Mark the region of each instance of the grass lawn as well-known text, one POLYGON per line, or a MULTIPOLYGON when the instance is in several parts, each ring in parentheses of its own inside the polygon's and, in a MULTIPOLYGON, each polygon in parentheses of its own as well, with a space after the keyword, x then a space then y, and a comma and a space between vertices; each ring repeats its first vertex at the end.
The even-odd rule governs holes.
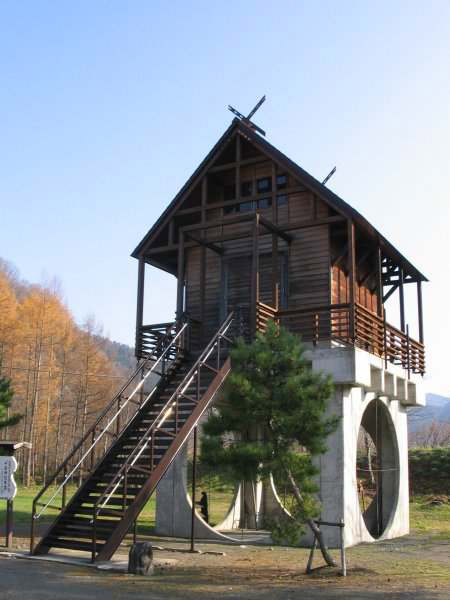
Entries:
MULTIPOLYGON (((410 507, 410 517, 411 533, 425 533, 446 538, 450 536, 450 505, 448 501, 438 505, 431 504, 432 498, 441 498, 445 500, 445 496, 416 496, 411 498, 410 507)), ((33 499, 41 487, 33 486, 28 488, 20 487, 14 501, 14 516, 15 524, 21 528, 25 533, 30 523, 33 499)), ((226 515, 231 503, 234 492, 232 488, 220 489, 212 489, 204 486, 209 496, 210 523, 214 525, 220 522, 226 515)), ((150 534, 155 524, 155 496, 152 496, 139 517, 138 527, 140 532, 150 534)), ((48 507, 38 522, 44 525, 48 523, 58 514, 57 510, 48 507)), ((6 516, 6 500, 0 503, 0 516, 1 530, 3 530, 6 516)), ((67 489, 67 498, 68 500, 75 490, 75 485, 67 489)), ((60 501, 59 496, 52 502, 59 505, 60 501)), ((45 499, 50 499, 51 493, 47 492, 45 499)), ((199 485, 198 492, 198 497, 202 488, 199 485)))
POLYGON ((410 521, 411 533, 425 533, 433 535, 438 535, 445 539, 450 537, 450 502, 448 496, 416 496, 411 498, 410 505, 410 521), (441 498, 444 502, 439 505, 434 505, 430 502, 435 498, 441 498))

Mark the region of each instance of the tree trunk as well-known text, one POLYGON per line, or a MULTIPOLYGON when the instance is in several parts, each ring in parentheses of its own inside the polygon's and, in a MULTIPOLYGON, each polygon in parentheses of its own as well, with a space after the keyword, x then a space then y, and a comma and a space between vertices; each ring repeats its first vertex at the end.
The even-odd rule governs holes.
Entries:
MULTIPOLYGON (((306 522, 312 531, 318 543, 324 559, 328 566, 336 566, 337 564, 331 556, 326 545, 324 541, 322 532, 313 519, 309 518, 306 521, 306 522)), ((295 497, 298 503, 302 507, 304 507, 304 500, 302 495, 299 489, 291 472, 287 467, 285 470, 292 488, 295 497)))
POLYGON ((63 407, 64 397, 65 375, 66 357, 66 353, 65 348, 63 351, 61 381, 60 385, 59 404, 59 409, 57 421, 56 435, 55 450, 55 459, 54 470, 56 471, 60 463, 59 461, 60 447, 61 437, 62 423, 63 407))
POLYGON ((370 476, 372 486, 373 485, 375 484, 375 479, 372 466, 372 454, 371 450, 369 437, 367 433, 365 433, 364 436, 364 441, 366 450, 368 465, 368 469, 370 476))

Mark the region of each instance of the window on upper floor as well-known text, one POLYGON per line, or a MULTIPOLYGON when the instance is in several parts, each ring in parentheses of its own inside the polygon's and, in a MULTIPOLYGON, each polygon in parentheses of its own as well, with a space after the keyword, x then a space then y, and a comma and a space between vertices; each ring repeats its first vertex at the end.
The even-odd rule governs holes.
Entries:
POLYGON ((257 192, 259 193, 263 193, 270 192, 272 188, 272 181, 270 177, 265 177, 257 180, 257 192))
POLYGON ((241 196, 244 197, 251 196, 253 193, 253 182, 251 181, 245 181, 241 183, 241 196))
POLYGON ((277 188, 278 190, 283 189, 287 187, 287 175, 285 174, 280 174, 276 176, 276 182, 277 188))
POLYGON ((288 196, 285 194, 281 194, 277 195, 277 205, 280 206, 287 205, 288 201, 288 196))

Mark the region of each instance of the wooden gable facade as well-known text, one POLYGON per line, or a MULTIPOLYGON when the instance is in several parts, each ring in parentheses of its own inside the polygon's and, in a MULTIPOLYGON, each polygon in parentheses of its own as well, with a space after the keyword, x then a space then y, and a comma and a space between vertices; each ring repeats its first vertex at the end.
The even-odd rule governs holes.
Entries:
POLYGON ((423 374, 424 360, 421 283, 427 279, 355 210, 278 150, 238 118, 231 125, 132 254, 139 262, 139 271, 136 337, 136 356, 144 356, 148 342, 155 330, 142 322, 145 263, 163 269, 178 278, 177 320, 186 314, 198 324, 200 345, 206 344, 230 311, 238 312, 245 331, 251 335, 272 319, 299 333, 306 342, 354 344, 423 374), (419 341, 410 340, 404 314, 404 286, 407 282, 417 284, 419 341), (397 329, 386 324, 384 302, 394 291, 399 294, 401 328, 397 329))

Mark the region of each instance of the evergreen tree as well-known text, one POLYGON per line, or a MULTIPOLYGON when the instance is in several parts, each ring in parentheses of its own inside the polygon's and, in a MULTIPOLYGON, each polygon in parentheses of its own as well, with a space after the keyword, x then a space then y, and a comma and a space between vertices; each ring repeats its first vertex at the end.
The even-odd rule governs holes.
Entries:
POLYGON ((314 372, 304 355, 304 347, 297 335, 269 323, 266 333, 257 335, 250 344, 240 339, 231 352, 232 370, 225 384, 223 397, 205 424, 201 460, 209 466, 220 466, 237 479, 249 482, 268 478, 271 473, 277 473, 288 482, 296 505, 289 522, 279 519, 271 525, 273 538, 289 537, 289 542, 299 538, 305 523, 310 527, 318 542, 326 562, 330 565, 335 564, 326 547, 320 530, 313 519, 319 514, 319 507, 313 495, 316 490, 312 478, 317 472, 312 463, 312 456, 324 453, 326 437, 337 427, 338 417, 324 415, 333 389, 331 378, 314 372))
POLYGON ((15 425, 19 422, 23 415, 15 414, 8 417, 8 409, 10 408, 14 393, 12 389, 10 380, 4 377, 0 377, 0 429, 15 425))

